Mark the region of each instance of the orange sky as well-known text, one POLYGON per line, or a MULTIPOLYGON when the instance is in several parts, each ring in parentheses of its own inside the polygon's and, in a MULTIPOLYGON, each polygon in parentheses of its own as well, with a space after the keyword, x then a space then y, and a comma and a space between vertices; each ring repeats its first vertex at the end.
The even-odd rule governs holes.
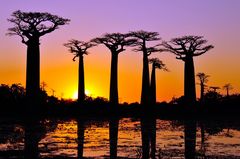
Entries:
MULTIPOLYGON (((23 5, 17 6, 10 2, 4 2, 0 1, 1 12, 0 20, 3 21, 0 30, 0 83, 10 84, 15 83, 21 83, 25 86, 26 46, 21 41, 19 37, 9 37, 4 35, 12 25, 6 21, 12 12, 18 9, 25 11, 46 11, 71 19, 70 25, 60 27, 60 29, 41 38, 41 81, 45 81, 48 85, 47 90, 51 95, 51 89, 55 89, 57 97, 72 98, 77 90, 78 66, 77 62, 72 61, 73 57, 62 44, 73 38, 86 41, 101 35, 107 32, 120 32, 125 33, 132 30, 137 30, 141 29, 149 31, 157 31, 164 40, 170 40, 170 38, 191 34, 196 35, 203 35, 215 48, 202 56, 195 58, 195 72, 204 72, 210 76, 208 85, 221 87, 226 83, 231 83, 235 89, 231 92, 240 92, 240 76, 239 72, 240 64, 240 50, 239 46, 240 38, 240 17, 239 10, 240 6, 237 0, 234 4, 230 4, 223 0, 218 6, 213 6, 214 2, 210 2, 212 6, 205 6, 203 2, 196 7, 195 4, 188 1, 192 8, 197 13, 192 13, 194 16, 188 14, 185 10, 187 6, 183 4, 173 4, 166 2, 162 7, 157 0, 150 3, 141 1, 141 8, 145 6, 154 10, 146 13, 140 13, 136 8, 129 10, 124 7, 127 1, 121 2, 116 2, 119 7, 115 10, 109 9, 116 4, 110 3, 108 7, 103 4, 99 4, 90 8, 88 14, 85 14, 87 3, 82 6, 76 6, 76 4, 58 4, 62 7, 51 4, 47 5, 40 5, 30 8, 23 5), (183 13, 183 21, 179 21, 175 14, 170 14, 164 7, 177 9, 174 11, 183 13), (80 10, 77 15, 72 12, 71 9, 80 10), (119 13, 122 8, 126 11, 120 15, 119 13), (201 13, 204 8, 205 12, 201 13), (106 10, 102 9, 106 6, 106 10), (145 19, 141 19, 144 15, 145 19)), ((84 58, 85 62, 85 86, 91 96, 102 96, 108 98, 109 92, 110 62, 110 51, 103 46, 98 46, 89 50, 90 54, 84 58)), ((130 48, 123 52, 119 56, 119 98, 120 102, 135 102, 140 100, 141 88, 142 60, 142 54, 139 52, 132 52, 130 48)), ((173 96, 178 97, 183 94, 183 62, 175 59, 175 57, 169 53, 156 53, 150 57, 159 57, 169 68, 170 72, 164 72, 157 69, 157 101, 169 101, 173 96)), ((129 3, 129 8, 135 4, 129 3)), ((197 95, 200 89, 197 85, 197 95)))

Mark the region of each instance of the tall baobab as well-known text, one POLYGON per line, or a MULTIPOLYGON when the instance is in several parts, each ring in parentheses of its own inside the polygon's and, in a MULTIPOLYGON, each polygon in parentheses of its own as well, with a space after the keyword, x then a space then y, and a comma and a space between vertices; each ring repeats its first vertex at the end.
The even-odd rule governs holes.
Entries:
POLYGON ((74 62, 76 58, 79 58, 78 82, 78 102, 81 103, 84 101, 85 97, 85 91, 84 74, 84 55, 88 55, 88 54, 87 50, 92 47, 96 45, 91 42, 85 42, 73 39, 71 40, 69 40, 69 42, 64 44, 65 47, 69 48, 69 51, 74 54, 73 60, 74 62))
POLYGON ((143 54, 143 66, 142 81, 142 85, 141 100, 141 104, 146 106, 147 105, 149 104, 150 100, 149 96, 150 94, 150 88, 149 73, 148 56, 155 52, 160 52, 161 50, 157 48, 158 45, 153 46, 151 47, 147 47, 147 42, 152 41, 156 41, 160 40, 159 35, 159 33, 155 32, 149 32, 141 30, 139 31, 133 31, 129 33, 129 37, 130 36, 136 40, 135 46, 137 46, 139 47, 133 50, 136 51, 141 51, 143 54))
POLYGON ((197 76, 200 82, 199 85, 200 83, 200 102, 203 102, 204 100, 204 94, 207 81, 208 83, 208 79, 210 76, 205 74, 205 73, 200 72, 195 76, 197 76))
POLYGON ((127 35, 126 34, 116 33, 108 33, 100 37, 91 40, 97 44, 104 44, 111 52, 111 66, 110 85, 110 102, 111 104, 116 106, 119 102, 118 95, 118 56, 121 52, 125 51, 125 46, 130 46, 136 41, 132 39, 127 39, 127 35))
POLYGON ((46 34, 50 33, 59 28, 59 26, 67 24, 71 20, 60 17, 59 16, 44 12, 23 12, 19 10, 16 11, 11 14, 12 18, 8 19, 8 21, 13 23, 14 27, 8 29, 8 35, 17 35, 21 37, 22 41, 26 46, 27 44, 27 52, 26 85, 26 92, 27 96, 31 99, 35 99, 38 97, 40 89, 40 51, 39 47, 40 43, 40 37, 44 36, 46 34))
POLYGON ((229 96, 229 91, 233 89, 232 85, 229 83, 225 84, 223 87, 223 89, 226 90, 226 94, 228 98, 229 96))
POLYGON ((165 50, 168 51, 176 55, 177 56, 176 58, 180 60, 184 61, 185 66, 184 71, 184 92, 185 102, 190 105, 194 104, 196 100, 195 76, 194 69, 194 64, 193 57, 199 56, 205 53, 214 47, 211 45, 206 45, 207 41, 201 36, 182 36, 184 37, 170 39, 172 40, 168 42, 163 42, 163 46, 167 49, 165 50))
POLYGON ((151 58, 150 60, 149 58, 149 63, 153 64, 152 65, 151 79, 150 88, 151 102, 152 104, 156 104, 156 77, 155 70, 158 69, 162 70, 167 71, 167 69, 165 65, 162 61, 157 58, 151 58))

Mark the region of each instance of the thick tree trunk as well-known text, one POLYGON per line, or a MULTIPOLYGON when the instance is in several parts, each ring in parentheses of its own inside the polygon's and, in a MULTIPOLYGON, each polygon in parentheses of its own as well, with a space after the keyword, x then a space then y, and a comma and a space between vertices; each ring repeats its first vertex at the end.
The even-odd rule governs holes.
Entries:
POLYGON ((149 73, 148 58, 147 53, 143 52, 143 66, 142 81, 142 86, 141 99, 141 103, 144 107, 148 107, 146 106, 148 105, 150 100, 149 99, 149 95, 150 91, 149 90, 150 87, 149 84, 150 86, 149 81, 149 73))
POLYGON ((80 158, 78 159, 83 158, 83 154, 84 140, 84 129, 85 131, 84 121, 82 119, 78 119, 77 124, 78 128, 77 126, 78 130, 77 129, 78 138, 78 158, 80 158))
POLYGON ((110 103, 115 106, 117 106, 119 101, 118 100, 118 54, 114 52, 112 52, 111 66, 111 70, 110 85, 110 103))
POLYGON ((151 119, 151 126, 150 133, 151 147, 151 158, 154 159, 156 158, 155 153, 156 155, 156 118, 154 117, 152 118, 151 119))
POLYGON ((27 121, 26 121, 25 125, 25 129, 24 146, 24 158, 29 159, 35 159, 39 158, 39 153, 38 144, 40 139, 39 138, 39 133, 41 132, 40 128, 40 124, 38 120, 34 119, 32 119, 27 121))
POLYGON ((205 130, 204 123, 200 123, 201 135, 201 147, 204 148, 205 146, 204 147, 205 141, 205 130))
POLYGON ((118 133, 118 128, 119 120, 115 118, 116 119, 110 119, 109 128, 110 130, 109 131, 110 147, 110 158, 112 159, 116 159, 117 157, 117 149, 118 133))
POLYGON ((193 159, 195 158, 196 148, 196 122, 194 121, 185 121, 185 127, 184 131, 185 139, 185 159, 193 159))
POLYGON ((84 76, 84 66, 83 55, 80 55, 79 58, 79 71, 78 76, 79 74, 78 81, 78 102, 82 104, 85 99, 85 91, 84 76))
POLYGON ((151 81, 150 89, 151 95, 151 104, 155 105, 156 103, 156 82, 155 67, 153 63, 152 66, 151 81))
POLYGON ((141 119, 141 132, 142 148, 142 157, 143 159, 147 159, 150 158, 150 153, 149 155, 150 149, 150 124, 151 124, 148 118, 144 116, 141 119))
POLYGON ((27 65, 26 71, 26 94, 27 96, 31 101, 38 102, 40 90, 40 59, 39 38, 34 38, 36 39, 30 40, 28 41, 27 46, 27 65))
POLYGON ((195 77, 194 68, 193 57, 191 56, 187 57, 186 56, 185 63, 185 69, 184 86, 184 90, 185 102, 186 106, 190 106, 195 104, 196 100, 196 96, 195 81, 195 77))

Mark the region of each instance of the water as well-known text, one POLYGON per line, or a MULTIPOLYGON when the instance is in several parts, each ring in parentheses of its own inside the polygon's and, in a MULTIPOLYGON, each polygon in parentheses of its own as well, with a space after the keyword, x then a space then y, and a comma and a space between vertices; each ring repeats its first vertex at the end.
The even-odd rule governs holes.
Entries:
POLYGON ((209 158, 240 158, 240 123, 231 121, 227 122, 220 121, 204 122, 197 122, 191 121, 189 122, 164 120, 121 118, 123 119, 101 120, 94 119, 82 120, 68 119, 64 120, 56 119, 57 120, 48 119, 37 121, 19 121, 1 120, 0 125, 0 154, 1 158, 12 158, 10 157, 20 158, 39 155, 42 158, 55 158, 59 157, 72 158, 81 158, 81 156, 88 158, 107 158, 111 156, 121 158, 143 158, 154 153, 156 158, 188 158, 197 157, 203 159, 205 155, 209 158), (154 148, 154 142, 156 142, 156 148, 154 148), (185 154, 185 144, 187 150, 185 154), (156 134, 156 140, 153 139, 156 134), (110 134, 111 140, 108 139, 110 134), (24 149, 27 154, 24 154, 24 149), (156 150, 155 154, 153 149, 156 150))

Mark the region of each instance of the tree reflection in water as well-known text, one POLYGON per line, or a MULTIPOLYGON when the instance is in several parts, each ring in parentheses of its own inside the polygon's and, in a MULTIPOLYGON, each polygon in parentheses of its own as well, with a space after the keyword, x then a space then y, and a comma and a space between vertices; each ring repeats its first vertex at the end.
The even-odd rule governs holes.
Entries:
POLYGON ((156 150, 156 118, 147 116, 143 116, 141 119, 141 129, 142 147, 142 158, 150 158, 151 155, 151 158, 155 158, 156 150))
POLYGON ((117 157, 117 151, 118 135, 118 131, 119 119, 117 118, 111 118, 109 122, 109 131, 110 147, 110 158, 112 159, 116 159, 117 157))
POLYGON ((196 121, 194 121, 188 120, 190 121, 185 121, 184 124, 184 129, 185 139, 184 137, 185 141, 184 141, 185 143, 185 158, 188 159, 193 159, 195 158, 196 148, 196 121))
POLYGON ((84 142, 84 137, 85 125, 85 121, 82 119, 77 119, 77 137, 78 145, 77 149, 78 151, 78 155, 77 155, 79 159, 82 158, 83 158, 83 154, 84 142))

